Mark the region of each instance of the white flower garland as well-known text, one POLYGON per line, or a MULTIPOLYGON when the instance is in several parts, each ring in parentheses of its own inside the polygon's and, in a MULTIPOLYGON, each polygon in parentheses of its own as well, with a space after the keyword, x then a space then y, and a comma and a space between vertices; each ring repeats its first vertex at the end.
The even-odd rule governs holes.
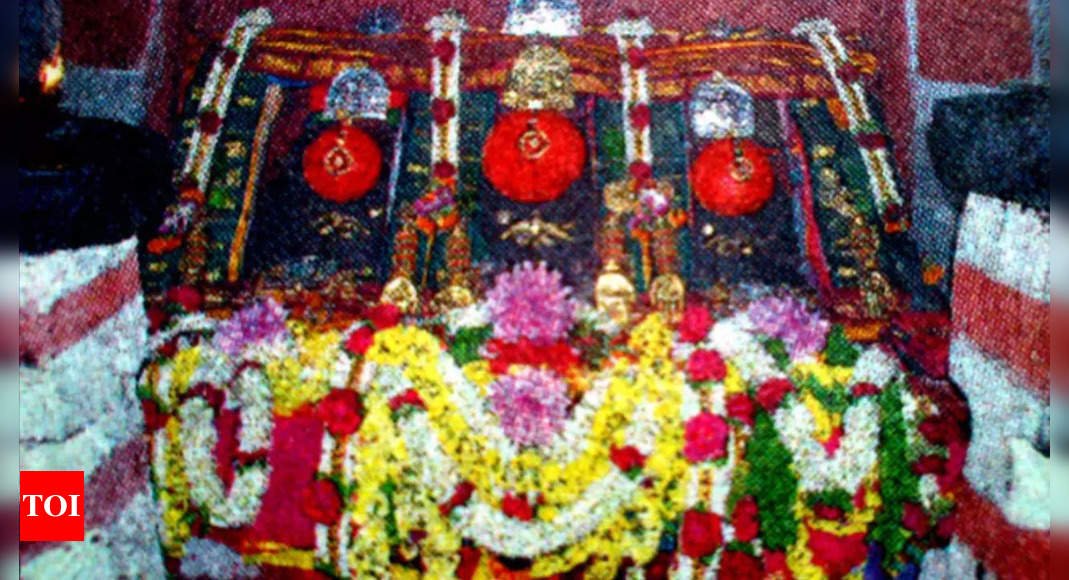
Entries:
MULTIPOLYGON (((183 458, 190 487, 190 496, 195 504, 207 510, 212 524, 221 527, 237 527, 251 523, 259 512, 262 498, 268 483, 269 469, 266 464, 255 464, 238 471, 229 492, 225 491, 217 472, 213 455, 218 439, 214 421, 214 411, 204 398, 194 397, 184 402, 178 410, 183 458)), ((241 426, 238 437, 240 451, 247 453, 268 450, 273 426, 272 400, 270 387, 262 372, 249 366, 236 377, 233 392, 227 392, 227 406, 232 408, 237 405, 241 413, 241 426)))
POLYGON ((876 464, 878 459, 877 450, 879 439, 879 408, 874 397, 866 397, 856 402, 843 414, 843 433, 839 449, 829 458, 824 446, 812 436, 813 426, 816 422, 812 413, 797 397, 791 396, 775 414, 774 421, 779 432, 781 441, 791 453, 794 465, 800 477, 799 485, 803 491, 812 492, 840 489, 854 492, 876 464))
MULTIPOLYGON (((513 519, 474 496, 467 505, 454 510, 453 523, 461 535, 499 554, 515 557, 532 557, 548 553, 575 542, 596 530, 603 520, 622 509, 640 485, 615 467, 608 475, 590 485, 579 500, 565 508, 550 522, 538 521, 525 522, 513 519)), ((421 486, 428 490, 438 503, 444 503, 450 498, 461 478, 455 462, 443 451, 438 438, 425 413, 411 413, 399 421, 398 426, 418 473, 421 486)), ((654 411, 655 403, 646 399, 638 403, 624 440, 644 454, 652 454, 659 432, 659 424, 654 411)))

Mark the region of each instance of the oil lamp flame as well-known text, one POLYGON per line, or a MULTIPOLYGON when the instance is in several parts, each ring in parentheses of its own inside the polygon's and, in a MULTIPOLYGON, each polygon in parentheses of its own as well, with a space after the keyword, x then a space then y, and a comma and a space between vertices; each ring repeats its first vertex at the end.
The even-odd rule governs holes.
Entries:
POLYGON ((42 62, 39 70, 38 77, 41 87, 42 94, 52 94, 57 91, 62 82, 64 75, 64 63, 58 44, 51 56, 42 62))

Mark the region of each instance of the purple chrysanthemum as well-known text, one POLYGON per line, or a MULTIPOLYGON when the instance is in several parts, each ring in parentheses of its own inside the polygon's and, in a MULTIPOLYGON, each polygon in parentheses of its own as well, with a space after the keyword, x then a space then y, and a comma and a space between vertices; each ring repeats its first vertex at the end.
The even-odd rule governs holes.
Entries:
POLYGON ((538 267, 526 262, 508 271, 498 275, 494 286, 487 295, 487 303, 496 338, 504 341, 513 342, 525 337, 536 344, 548 344, 564 338, 574 322, 575 304, 570 297, 570 289, 563 285, 560 273, 548 270, 541 262, 538 267))
POLYGON ((569 401, 566 383, 552 371, 531 367, 523 367, 513 374, 502 376, 490 386, 490 401, 494 410, 498 414, 503 431, 512 440, 521 446, 536 445, 541 446, 548 445, 555 434, 561 430, 566 419, 569 401))
POLYGON ((270 341, 287 333, 286 323, 286 313, 283 307, 271 298, 256 302, 235 313, 232 317, 220 324, 213 338, 213 347, 233 357, 238 356, 248 344, 270 341))
POLYGON ((752 303, 746 313, 759 332, 783 341, 792 358, 800 358, 817 354, 824 349, 830 324, 816 312, 809 310, 805 302, 793 297, 767 297, 752 303))

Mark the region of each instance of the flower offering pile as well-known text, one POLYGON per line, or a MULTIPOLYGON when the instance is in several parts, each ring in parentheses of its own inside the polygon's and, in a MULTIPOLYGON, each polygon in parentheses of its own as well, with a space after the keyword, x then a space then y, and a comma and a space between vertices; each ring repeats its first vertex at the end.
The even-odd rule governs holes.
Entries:
POLYGON ((954 532, 953 491, 959 483, 965 449, 959 416, 917 382, 889 348, 858 345, 796 297, 769 295, 722 319, 705 306, 691 302, 675 324, 656 311, 635 314, 633 324, 622 325, 574 298, 559 276, 542 265, 523 264, 499 275, 485 300, 432 317, 404 316, 394 305, 379 305, 346 329, 317 326, 295 319, 268 298, 219 322, 198 315, 178 317, 158 337, 156 355, 144 369, 139 386, 151 440, 152 471, 167 562, 187 568, 200 551, 229 547, 237 570, 310 570, 345 577, 533 577, 763 578, 878 577, 915 574, 926 550, 946 546, 954 532))

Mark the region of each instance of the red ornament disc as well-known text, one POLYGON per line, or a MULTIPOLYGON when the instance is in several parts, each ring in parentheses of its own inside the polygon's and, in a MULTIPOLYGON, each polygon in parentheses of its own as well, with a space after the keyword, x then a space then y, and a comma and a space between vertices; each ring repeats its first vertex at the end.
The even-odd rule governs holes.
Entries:
POLYGON ((694 162, 691 173, 691 185, 696 197, 703 207, 722 216, 735 217, 753 213, 761 209, 773 195, 774 187, 772 167, 764 148, 749 140, 735 139, 720 139, 707 145, 694 162))
POLYGON ((490 133, 483 147, 483 171, 490 183, 505 197, 522 203, 539 203, 554 200, 564 193, 573 182, 581 176, 586 159, 586 147, 582 134, 570 120, 558 112, 545 110, 541 111, 517 111, 506 114, 499 119, 490 133))
POLYGON ((335 126, 325 130, 306 148, 303 158, 303 169, 305 178, 312 189, 323 198, 338 203, 345 203, 361 199, 376 184, 381 170, 382 156, 379 146, 368 134, 358 128, 350 126, 335 126))

